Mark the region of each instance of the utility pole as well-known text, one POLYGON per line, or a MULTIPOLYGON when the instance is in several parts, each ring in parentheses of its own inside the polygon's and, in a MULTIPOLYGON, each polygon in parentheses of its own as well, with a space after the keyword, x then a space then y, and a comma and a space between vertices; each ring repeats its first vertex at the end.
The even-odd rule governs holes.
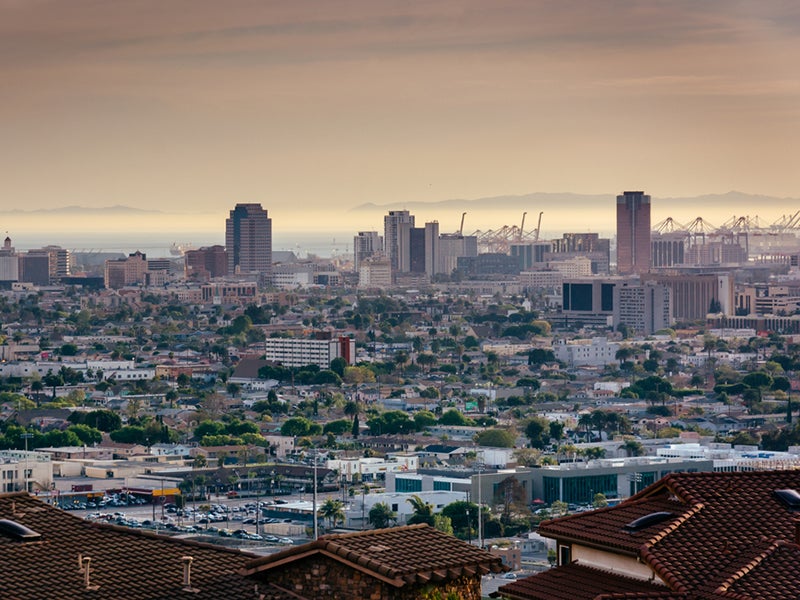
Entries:
MULTIPOLYGON (((467 524, 468 542, 471 546, 471 530, 470 511, 468 507, 465 509, 467 520, 467 524)), ((480 507, 478 509, 480 512, 480 507)))
POLYGON ((361 529, 364 530, 365 526, 365 504, 366 488, 366 484, 362 483, 362 502, 361 529))
POLYGON ((256 515, 255 532, 258 536, 259 532, 259 528, 261 508, 260 495, 260 487, 257 483, 256 492, 256 515))
POLYGON ((26 432, 20 435, 25 441, 25 453, 24 476, 24 489, 26 493, 29 493, 29 467, 28 444, 28 440, 32 438, 34 434, 26 432))
POLYGON ((483 465, 481 464, 478 471, 478 492, 477 496, 478 504, 478 544, 480 548, 483 548, 483 526, 482 511, 481 488, 481 479, 482 469, 483 465))
POLYGON ((316 449, 314 449, 313 462, 313 479, 312 502, 313 524, 313 538, 316 542, 318 538, 318 529, 317 506, 317 456, 316 449))

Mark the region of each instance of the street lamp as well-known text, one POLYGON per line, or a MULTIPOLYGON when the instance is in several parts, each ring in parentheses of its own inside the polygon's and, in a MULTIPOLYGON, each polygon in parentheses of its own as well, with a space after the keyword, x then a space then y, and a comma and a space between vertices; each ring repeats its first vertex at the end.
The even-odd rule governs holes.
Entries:
POLYGON ((471 531, 470 510, 468 506, 465 508, 467 527, 468 539, 468 543, 471 544, 471 531))
POLYGON ((27 432, 20 435, 25 441, 25 454, 24 477, 24 488, 26 493, 30 492, 29 491, 29 471, 28 440, 32 438, 33 438, 33 434, 27 432))
POLYGON ((316 449, 314 449, 313 461, 313 485, 312 504, 313 526, 313 538, 316 542, 318 538, 318 530, 317 507, 317 456, 316 449))
POLYGON ((257 481, 256 488, 256 515, 255 532, 257 536, 259 533, 259 529, 261 508, 260 504, 260 487, 257 481))
POLYGON ((480 548, 483 548, 483 528, 481 490, 481 480, 482 470, 485 465, 482 463, 478 463, 478 474, 477 478, 478 484, 478 492, 477 496, 478 506, 478 544, 480 548))

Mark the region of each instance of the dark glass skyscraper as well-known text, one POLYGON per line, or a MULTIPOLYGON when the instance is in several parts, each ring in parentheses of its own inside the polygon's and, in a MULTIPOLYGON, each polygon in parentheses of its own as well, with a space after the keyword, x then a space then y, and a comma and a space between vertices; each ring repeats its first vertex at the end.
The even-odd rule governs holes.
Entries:
POLYGON ((651 248, 650 244, 651 226, 651 198, 642 191, 626 191, 617 196, 617 270, 619 274, 646 273, 650 267, 651 248))
POLYGON ((272 271, 272 224, 267 212, 260 204, 237 204, 226 221, 226 247, 228 259, 228 274, 236 274, 257 273, 262 280, 271 281, 272 271))

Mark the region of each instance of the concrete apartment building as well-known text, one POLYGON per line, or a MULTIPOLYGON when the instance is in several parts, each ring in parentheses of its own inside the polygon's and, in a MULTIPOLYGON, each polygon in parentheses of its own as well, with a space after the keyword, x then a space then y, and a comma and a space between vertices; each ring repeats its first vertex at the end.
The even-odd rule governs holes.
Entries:
POLYGON ((378 253, 383 251, 383 240, 377 231, 360 231, 354 238, 353 242, 354 256, 354 270, 358 273, 364 260, 378 253))
POLYGON ((316 365, 323 369, 328 369, 332 360, 342 357, 351 365, 355 357, 355 340, 348 337, 339 337, 335 339, 303 339, 281 338, 267 338, 264 342, 264 357, 268 361, 280 364, 287 367, 302 367, 308 365, 316 365))

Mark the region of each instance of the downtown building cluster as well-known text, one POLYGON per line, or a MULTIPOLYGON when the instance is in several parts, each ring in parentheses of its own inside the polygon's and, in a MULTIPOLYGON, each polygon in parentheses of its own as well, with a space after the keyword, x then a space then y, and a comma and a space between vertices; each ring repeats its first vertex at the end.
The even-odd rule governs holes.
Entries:
POLYGON ((772 275, 782 275, 798 265, 800 244, 790 231, 768 236, 743 235, 740 229, 705 231, 700 224, 678 226, 670 219, 655 225, 651 221, 652 198, 641 191, 625 191, 616 197, 616 235, 614 240, 591 232, 567 232, 555 239, 541 239, 538 227, 532 234, 520 228, 506 238, 462 231, 443 233, 434 219, 420 227, 409 210, 390 210, 383 218, 383 231, 359 231, 353 238, 353 253, 329 259, 314 257, 301 258, 290 252, 273 251, 272 219, 260 204, 244 203, 235 205, 225 222, 225 244, 187 249, 181 260, 150 256, 138 251, 127 256, 107 258, 92 273, 85 263, 75 270, 74 262, 82 258, 54 245, 18 254, 7 237, 0 254, 0 285, 28 287, 67 284, 121 291, 130 288, 146 288, 156 294, 172 295, 184 302, 203 303, 252 302, 262 290, 284 291, 311 288, 375 291, 427 288, 489 296, 499 293, 524 295, 557 326, 623 327, 647 335, 678 322, 702 320, 713 314, 735 327, 761 329, 769 317, 771 326, 790 332, 798 328, 790 316, 800 308, 800 286, 787 281, 778 285, 772 275))

